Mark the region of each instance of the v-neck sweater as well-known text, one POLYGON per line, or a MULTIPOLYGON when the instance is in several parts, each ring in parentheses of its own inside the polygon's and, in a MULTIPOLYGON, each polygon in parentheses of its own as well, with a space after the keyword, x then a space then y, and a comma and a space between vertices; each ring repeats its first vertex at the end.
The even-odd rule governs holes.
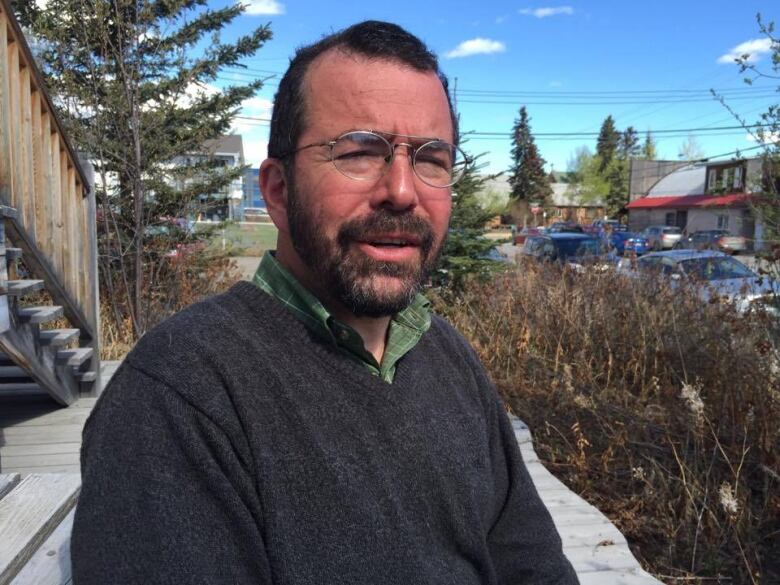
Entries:
POLYGON ((280 304, 250 283, 240 283, 225 293, 185 309, 142 338, 115 375, 86 424, 82 452, 82 489, 71 542, 75 585, 104 583, 363 584, 577 583, 575 575, 561 551, 561 542, 524 466, 504 408, 472 349, 446 322, 436 316, 418 344, 399 361, 392 386, 331 345, 322 342, 280 304))

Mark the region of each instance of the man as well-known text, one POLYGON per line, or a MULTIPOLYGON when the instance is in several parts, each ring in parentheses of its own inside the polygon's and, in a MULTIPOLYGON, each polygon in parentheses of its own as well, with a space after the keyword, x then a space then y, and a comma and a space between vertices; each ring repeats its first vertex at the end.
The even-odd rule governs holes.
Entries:
POLYGON ((365 21, 297 52, 276 96, 269 149, 260 177, 269 212, 279 231, 276 254, 264 256, 254 280, 179 313, 139 341, 100 400, 84 431, 82 492, 72 540, 75 583, 386 584, 577 583, 550 519, 525 470, 504 409, 473 351, 444 321, 430 315, 418 291, 443 246, 451 207, 451 189, 463 163, 449 97, 435 58, 419 40, 393 24, 365 21))

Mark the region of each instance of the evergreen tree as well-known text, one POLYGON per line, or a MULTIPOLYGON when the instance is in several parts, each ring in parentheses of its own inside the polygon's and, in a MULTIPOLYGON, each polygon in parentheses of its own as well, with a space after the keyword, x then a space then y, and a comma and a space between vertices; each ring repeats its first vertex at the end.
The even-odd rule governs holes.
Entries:
POLYGON ((615 127, 614 120, 610 114, 602 124, 597 141, 596 153, 600 161, 600 172, 604 173, 607 167, 612 161, 616 157, 621 136, 620 132, 615 127))
POLYGON ((531 132, 530 122, 525 105, 519 109, 519 117, 515 121, 512 134, 513 138, 512 159, 512 164, 509 171, 510 198, 516 201, 522 201, 527 205, 530 201, 539 202, 543 208, 549 208, 552 190, 548 176, 544 169, 545 162, 539 153, 531 132))
POLYGON ((101 221, 100 239, 101 279, 114 308, 117 325, 129 317, 137 337, 149 326, 147 310, 153 296, 162 294, 155 279, 164 256, 158 248, 161 232, 178 239, 196 237, 179 230, 151 229, 164 218, 182 217, 194 200, 221 191, 243 171, 221 167, 210 159, 190 166, 172 164, 192 154, 205 152, 205 144, 226 133, 242 102, 255 94, 262 84, 258 81, 217 89, 212 85, 223 68, 240 66, 242 59, 252 56, 271 35, 266 25, 228 43, 220 41, 220 31, 244 11, 241 3, 210 10, 207 0, 51 0, 43 4, 19 0, 15 4, 20 22, 34 36, 37 57, 66 129, 77 148, 86 153, 96 167, 98 204, 101 221))
POLYGON ((480 195, 484 194, 487 184, 502 174, 481 174, 480 170, 485 166, 478 161, 485 153, 470 158, 462 178, 453 188, 453 202, 449 233, 441 258, 438 271, 432 277, 432 284, 439 286, 446 285, 453 292, 458 293, 470 278, 488 278, 504 265, 485 256, 498 243, 485 237, 487 222, 502 212, 504 208, 486 204, 480 195))
POLYGON ((621 133, 618 148, 618 157, 625 160, 638 157, 641 151, 638 134, 636 130, 630 125, 625 131, 621 133))
POLYGON ((655 160, 657 157, 657 148, 656 143, 649 129, 646 134, 645 139, 641 151, 641 158, 648 160, 655 160))

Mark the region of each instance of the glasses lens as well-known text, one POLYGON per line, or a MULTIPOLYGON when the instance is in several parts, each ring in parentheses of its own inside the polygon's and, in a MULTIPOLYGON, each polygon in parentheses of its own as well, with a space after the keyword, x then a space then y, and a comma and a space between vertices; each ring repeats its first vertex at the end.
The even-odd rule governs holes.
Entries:
POLYGON ((369 132, 358 131, 348 133, 338 138, 332 146, 332 159, 335 166, 340 172, 348 177, 359 180, 370 179, 376 179, 382 176, 385 171, 386 164, 392 155, 392 150, 388 142, 381 136, 369 132))
POLYGON ((426 183, 435 187, 447 187, 453 185, 462 177, 467 161, 466 157, 458 147, 443 141, 431 141, 421 146, 416 152, 414 160, 415 173, 426 183))

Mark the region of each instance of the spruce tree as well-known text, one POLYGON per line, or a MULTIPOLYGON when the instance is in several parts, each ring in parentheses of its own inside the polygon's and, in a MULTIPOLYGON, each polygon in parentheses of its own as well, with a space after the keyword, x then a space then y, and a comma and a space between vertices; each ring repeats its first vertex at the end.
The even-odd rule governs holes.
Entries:
POLYGON ((470 278, 484 279, 489 277, 502 267, 501 263, 486 257, 488 253, 498 242, 485 238, 487 222, 504 211, 503 207, 497 207, 486 203, 483 197, 487 184, 502 174, 483 174, 479 172, 486 166, 478 161, 485 155, 483 153, 470 157, 462 178, 453 188, 453 202, 450 223, 450 228, 437 272, 432 277, 432 284, 439 286, 447 286, 451 292, 459 293, 470 278))
POLYGON ((519 116, 515 121, 512 133, 513 147, 511 151, 512 159, 512 164, 509 171, 510 198, 516 201, 529 202, 539 202, 542 207, 549 208, 552 191, 548 176, 544 169, 545 160, 540 155, 531 133, 530 122, 525 105, 519 109, 519 116))
POLYGON ((607 168, 616 156, 621 136, 620 132, 615 127, 614 120, 610 114, 602 124, 597 141, 596 153, 599 158, 600 163, 599 172, 605 172, 607 168))
POLYGON ((641 158, 648 160, 655 160, 657 157, 657 148, 656 143, 649 129, 646 134, 645 139, 641 151, 641 158))
POLYGON ((159 283, 154 281, 164 258, 159 249, 160 232, 179 239, 196 237, 183 231, 151 229, 164 218, 183 217, 193 201, 226 188, 243 170, 227 169, 208 159, 189 166, 173 164, 189 155, 206 152, 205 145, 227 132, 242 102, 256 94, 261 82, 240 83, 217 90, 214 85, 224 67, 240 67, 242 60, 253 55, 272 34, 264 25, 230 42, 221 42, 220 31, 242 13, 244 6, 238 3, 212 10, 204 0, 49 0, 43 5, 25 0, 15 1, 19 20, 32 36, 37 57, 64 124, 76 148, 86 153, 96 170, 98 207, 101 220, 99 247, 101 275, 119 325, 127 317, 132 323, 134 336, 140 336, 149 325, 147 311, 152 298, 160 295, 159 283))

